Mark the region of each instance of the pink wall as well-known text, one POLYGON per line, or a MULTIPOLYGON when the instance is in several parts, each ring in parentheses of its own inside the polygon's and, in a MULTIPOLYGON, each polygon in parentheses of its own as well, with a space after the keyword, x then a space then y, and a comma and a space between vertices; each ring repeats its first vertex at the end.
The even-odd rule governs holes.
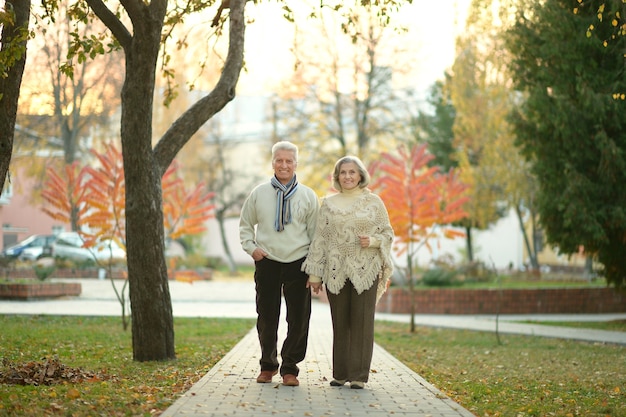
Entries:
POLYGON ((33 234, 53 234, 53 226, 60 227, 65 230, 70 230, 69 226, 53 219, 43 212, 41 208, 45 203, 42 199, 40 203, 33 205, 31 202, 31 197, 34 181, 30 178, 18 171, 12 173, 11 178, 13 194, 9 201, 8 205, 0 204, 0 225, 2 225, 2 232, 0 235, 0 249, 5 249, 5 237, 10 240, 9 234, 17 237, 16 241, 19 241, 33 234))

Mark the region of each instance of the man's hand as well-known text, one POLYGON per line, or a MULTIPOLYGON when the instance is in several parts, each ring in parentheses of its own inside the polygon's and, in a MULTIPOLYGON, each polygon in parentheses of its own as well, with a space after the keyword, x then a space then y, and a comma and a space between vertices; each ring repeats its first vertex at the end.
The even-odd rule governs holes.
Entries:
POLYGON ((255 261, 259 261, 266 257, 267 255, 267 254, 264 250, 260 248, 257 248, 253 251, 252 256, 253 260, 255 261))
POLYGON ((322 288, 322 282, 311 283, 309 279, 307 279, 306 286, 306 288, 311 288, 315 294, 319 294, 319 293, 322 288))

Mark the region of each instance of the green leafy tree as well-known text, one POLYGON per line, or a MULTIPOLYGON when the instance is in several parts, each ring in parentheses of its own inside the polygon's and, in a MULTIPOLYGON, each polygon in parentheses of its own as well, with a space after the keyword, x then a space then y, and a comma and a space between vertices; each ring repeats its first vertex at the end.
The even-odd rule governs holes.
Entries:
POLYGON ((614 25, 602 25, 596 28, 593 36, 587 36, 587 29, 596 22, 600 8, 607 14, 622 12, 620 2, 548 0, 520 8, 515 24, 508 33, 507 46, 512 56, 511 70, 515 86, 523 95, 523 104, 511 115, 518 142, 532 166, 538 182, 537 201, 540 222, 546 233, 547 242, 565 254, 578 253, 581 248, 602 265, 602 271, 608 282, 618 287, 623 284, 626 271, 626 194, 618 192, 626 181, 626 121, 624 114, 625 101, 613 97, 615 91, 626 91, 623 54, 626 40, 623 36, 614 37, 614 25), (598 42, 597 38, 613 40, 605 43, 598 42))
POLYGON ((509 57, 504 46, 504 35, 506 28, 512 24, 513 10, 521 6, 520 1, 473 0, 470 6, 465 32, 457 39, 457 57, 444 87, 455 110, 454 131, 454 151, 451 157, 462 169, 465 182, 470 185, 472 196, 470 204, 466 208, 471 215, 461 223, 466 228, 468 261, 473 262, 472 229, 485 229, 504 216, 512 209, 517 215, 532 267, 538 271, 536 248, 529 238, 525 221, 530 220, 532 234, 536 234, 536 213, 532 191, 534 178, 529 171, 528 164, 514 145, 515 136, 507 117, 510 111, 517 103, 517 96, 510 86, 508 71, 509 57))
POLYGON ((456 112, 453 130, 455 139, 455 151, 453 158, 461 167, 464 180, 470 187, 471 200, 466 208, 469 215, 464 225, 466 229, 468 258, 471 263, 474 259, 472 240, 472 229, 486 229, 506 214, 504 204, 504 185, 494 166, 495 160, 494 142, 501 136, 505 129, 502 118, 507 108, 506 93, 498 78, 503 63, 494 61, 494 30, 490 20, 490 7, 486 9, 486 3, 490 5, 492 1, 474 0, 471 5, 465 32, 457 41, 457 56, 452 68, 452 75, 447 86, 451 100, 456 112))
MULTIPOLYGON (((420 111, 417 118, 413 135, 419 143, 427 143, 429 151, 434 157, 428 164, 432 166, 438 166, 444 171, 459 168, 459 149, 463 149, 463 144, 456 140, 454 126, 456 119, 456 111, 451 95, 452 74, 446 72, 444 80, 439 80, 432 86, 428 100, 433 112, 420 111)), ((467 215, 455 224, 465 230, 465 237, 467 260, 471 264, 474 260, 474 250, 472 236, 472 232, 475 226, 475 220, 467 215)))
POLYGON ((418 143, 427 143, 429 152, 435 157, 429 163, 429 165, 437 165, 444 171, 458 167, 458 162, 453 159, 455 151, 454 136, 453 126, 456 116, 456 112, 447 87, 450 81, 450 74, 446 71, 444 80, 438 80, 431 86, 427 100, 431 108, 431 111, 420 110, 414 123, 416 126, 414 135, 418 143))

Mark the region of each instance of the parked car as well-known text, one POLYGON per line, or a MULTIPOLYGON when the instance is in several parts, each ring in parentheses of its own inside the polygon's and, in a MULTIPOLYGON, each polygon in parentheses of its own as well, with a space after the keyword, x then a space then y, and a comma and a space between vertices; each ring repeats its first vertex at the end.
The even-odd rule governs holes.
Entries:
POLYGON ((20 255, 18 257, 19 260, 26 261, 32 261, 40 259, 46 246, 34 246, 30 247, 24 248, 20 255))
POLYGON ((37 259, 41 254, 43 247, 50 245, 55 240, 56 236, 54 235, 46 235, 39 234, 35 235, 32 235, 18 243, 7 248, 2 252, 2 256, 4 257, 16 259, 37 259))
POLYGON ((44 256, 48 256, 76 261, 91 261, 95 260, 102 261, 107 261, 110 259, 118 260, 126 258, 126 251, 114 241, 104 241, 93 247, 89 248, 84 248, 84 242, 80 235, 76 232, 61 232, 56 238, 48 247, 44 248, 44 256))

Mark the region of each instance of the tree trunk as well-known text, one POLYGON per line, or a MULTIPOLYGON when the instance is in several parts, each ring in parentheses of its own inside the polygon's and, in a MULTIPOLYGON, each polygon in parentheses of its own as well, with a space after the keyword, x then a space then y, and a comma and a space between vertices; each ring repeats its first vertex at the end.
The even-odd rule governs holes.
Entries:
POLYGON ((584 272, 584 276, 587 280, 587 281, 591 282, 594 276, 593 265, 593 257, 588 255, 585 258, 584 272))
POLYGON ((472 263, 474 259, 473 249, 472 238, 472 233, 471 235, 472 228, 471 226, 467 226, 465 227, 466 235, 466 243, 467 257, 468 263, 472 263))
POLYGON ((135 31, 132 42, 126 49, 126 77, 122 92, 121 134, 126 188, 126 217, 127 259, 131 308, 133 357, 135 361, 169 360, 175 358, 173 318, 165 257, 160 166, 155 162, 152 147, 152 114, 156 64, 160 42, 155 42, 161 35, 161 20, 155 18, 134 27, 135 31))
POLYGON ((202 125, 234 98, 237 81, 242 67, 245 29, 244 0, 230 2, 229 24, 229 50, 220 79, 212 92, 195 103, 176 121, 152 149, 152 118, 156 65, 161 43, 162 29, 167 9, 167 0, 153 0, 149 2, 123 2, 133 24, 132 33, 101 0, 85 0, 92 10, 112 32, 124 49, 126 74, 122 92, 121 136, 126 190, 126 239, 129 292, 131 305, 133 356, 135 361, 167 360, 175 358, 173 317, 165 257, 161 178, 179 151, 202 125))
POLYGON ((410 332, 414 333, 416 328, 415 319, 415 291, 414 287, 415 285, 414 281, 413 268, 413 256, 409 253, 407 256, 407 263, 408 275, 407 273, 409 291, 410 303, 410 332))
POLYGON ((6 0, 5 5, 5 11, 13 10, 15 14, 15 26, 3 25, 0 41, 3 53, 9 48, 14 49, 19 48, 22 52, 19 58, 13 63, 4 63, 9 65, 6 77, 0 79, 0 192, 3 191, 12 156, 14 134, 19 95, 26 58, 27 37, 21 38, 20 31, 28 28, 31 0, 24 0, 12 1, 6 0), (13 41, 17 39, 21 40, 17 43, 13 41))
POLYGON ((535 249, 533 244, 531 248, 529 237, 528 239, 528 234, 524 225, 523 218, 520 208, 516 204, 515 208, 516 214, 518 218, 520 227, 520 231, 522 232, 523 237, 526 248, 529 255, 531 267, 532 271, 539 271, 539 267, 535 249))
POLYGON ((225 221, 223 212, 217 212, 216 215, 216 219, 218 223, 220 232, 221 240, 224 252, 228 263, 229 271, 232 275, 236 274, 237 270, 235 262, 227 240, 227 234, 225 228, 225 221))

